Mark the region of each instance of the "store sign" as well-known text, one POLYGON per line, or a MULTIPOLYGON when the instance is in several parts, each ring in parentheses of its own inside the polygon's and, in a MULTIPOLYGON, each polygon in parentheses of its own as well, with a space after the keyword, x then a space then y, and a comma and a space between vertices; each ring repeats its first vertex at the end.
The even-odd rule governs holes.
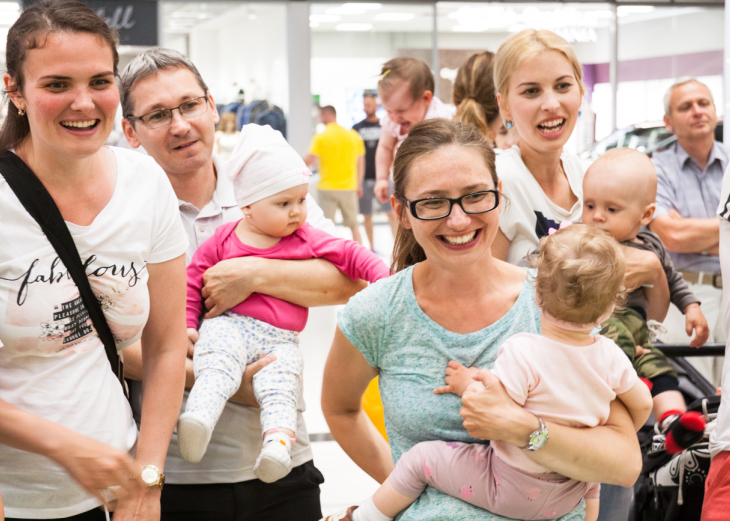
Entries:
MULTIPOLYGON (((121 45, 158 46, 158 27, 157 4, 156 0, 123 0, 119 1, 109 0, 80 0, 91 8, 105 20, 107 24, 118 32, 121 45)), ((23 6, 32 5, 36 0, 23 0, 23 6)))
POLYGON ((97 12, 100 17, 104 18, 107 24, 119 33, 120 43, 123 45, 158 46, 158 27, 157 2, 146 0, 111 1, 103 0, 85 0, 84 2, 97 12))

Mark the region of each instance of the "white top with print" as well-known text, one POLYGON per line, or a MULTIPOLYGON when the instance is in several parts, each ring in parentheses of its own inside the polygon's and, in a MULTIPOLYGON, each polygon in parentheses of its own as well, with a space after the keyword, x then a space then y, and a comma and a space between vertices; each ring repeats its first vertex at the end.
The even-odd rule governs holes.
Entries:
MULTIPOLYGON (((0 173, 0 340, 0 398, 15 406, 126 452, 133 448, 137 433, 131 410, 107 358, 104 347, 93 326, 75 284, 39 226, 25 210, 0 173)), ((152 158, 124 149, 112 148, 117 160, 117 183, 110 201, 88 227, 67 223, 94 291, 99 299, 119 350, 140 339, 149 314, 149 303, 147 263, 161 263, 184 254, 188 240, 181 223, 175 195, 165 174, 152 158)), ((58 464, 42 456, 0 445, 0 487, 7 517, 54 518, 67 517, 93 509, 100 502, 77 485, 58 464)))

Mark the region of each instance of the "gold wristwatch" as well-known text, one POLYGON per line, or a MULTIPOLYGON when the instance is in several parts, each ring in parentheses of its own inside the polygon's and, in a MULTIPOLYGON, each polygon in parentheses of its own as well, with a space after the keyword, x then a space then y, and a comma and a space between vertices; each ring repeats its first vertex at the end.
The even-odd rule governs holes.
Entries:
POLYGON ((164 486, 165 480, 165 476, 156 466, 152 465, 147 465, 140 468, 140 477, 145 486, 150 487, 159 486, 161 490, 164 486))

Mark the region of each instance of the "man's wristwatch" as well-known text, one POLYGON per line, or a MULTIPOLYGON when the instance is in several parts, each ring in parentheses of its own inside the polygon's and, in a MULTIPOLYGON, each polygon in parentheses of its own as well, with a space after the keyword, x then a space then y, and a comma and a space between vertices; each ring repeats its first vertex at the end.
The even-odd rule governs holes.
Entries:
POLYGON ((536 451, 540 449, 545 446, 548 441, 549 437, 548 430, 544 423, 542 419, 538 417, 538 420, 540 424, 540 429, 535 431, 531 434, 529 438, 529 442, 527 448, 528 451, 536 451))
POLYGON ((165 480, 165 476, 156 466, 152 465, 147 465, 140 468, 140 477, 145 486, 150 487, 159 486, 161 490, 164 486, 165 480))

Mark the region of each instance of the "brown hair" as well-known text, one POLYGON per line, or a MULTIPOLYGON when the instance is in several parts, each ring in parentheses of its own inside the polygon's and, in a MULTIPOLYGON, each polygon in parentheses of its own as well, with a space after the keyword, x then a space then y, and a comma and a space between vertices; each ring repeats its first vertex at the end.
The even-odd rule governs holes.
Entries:
POLYGON ((494 54, 490 52, 483 52, 472 55, 458 69, 452 93, 453 102, 457 107, 457 112, 454 119, 476 127, 483 135, 488 136, 488 128, 499 116, 499 110, 493 78, 493 68, 494 54))
POLYGON ((541 239, 539 255, 531 261, 538 270, 535 280, 536 296, 542 309, 558 319, 566 322, 580 324, 593 324, 626 296, 623 284, 626 265, 624 257, 618 243, 604 231, 581 224, 574 224, 541 239))
POLYGON ((321 113, 326 113, 334 117, 336 117, 336 111, 335 107, 331 105, 327 105, 320 108, 321 113))
POLYGON ((413 100, 418 100, 427 91, 434 92, 435 88, 435 82, 434 77, 429 67, 424 61, 413 58, 402 57, 392 59, 385 63, 382 67, 378 84, 378 91, 381 96, 399 82, 407 82, 410 87, 410 94, 413 100))
POLYGON ((564 39, 551 31, 545 30, 526 29, 508 38, 500 47, 494 59, 494 85, 502 97, 502 105, 506 106, 510 77, 523 63, 546 51, 554 51, 563 55, 572 67, 574 76, 578 84, 581 96, 585 96, 585 89, 582 79, 583 73, 582 68, 570 44, 564 39))
MULTIPOLYGON (((8 32, 6 52, 7 73, 12 77, 15 84, 14 91, 22 92, 24 85, 23 67, 29 50, 41 48, 45 45, 48 35, 56 32, 87 33, 96 35, 111 47, 113 60, 113 70, 116 77, 119 59, 117 49, 118 39, 116 33, 89 7, 75 0, 40 0, 24 10, 8 32)), ((19 145, 30 132, 28 117, 18 115, 17 109, 11 101, 8 107, 8 113, 0 133, 0 153, 19 145)), ((79 56, 80 62, 84 58, 79 56)))
MULTIPOLYGON (((405 217, 406 208, 405 199, 405 190, 408 184, 410 171, 415 163, 426 156, 444 147, 452 145, 476 149, 481 154, 496 189, 498 185, 495 163, 495 154, 480 132, 474 126, 442 119, 429 119, 415 125, 398 149, 393 163, 394 197, 404 202, 398 217, 400 223, 405 217)), ((412 231, 399 225, 395 240, 391 270, 393 274, 419 262, 426 260, 425 252, 416 239, 412 231)))

